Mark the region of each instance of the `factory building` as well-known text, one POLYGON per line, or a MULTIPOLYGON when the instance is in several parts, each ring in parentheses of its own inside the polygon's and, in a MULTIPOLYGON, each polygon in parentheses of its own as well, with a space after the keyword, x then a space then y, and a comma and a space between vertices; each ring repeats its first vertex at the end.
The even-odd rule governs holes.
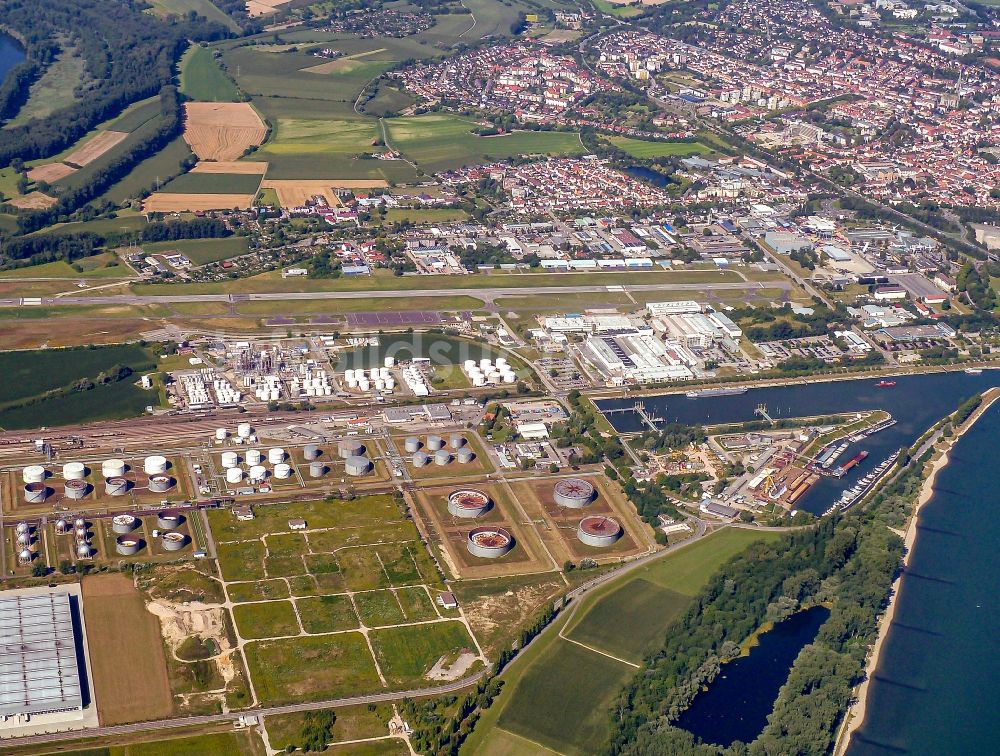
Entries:
POLYGON ((84 693, 82 689, 71 596, 68 592, 24 593, 0 599, 0 717, 20 717, 78 711, 84 708, 84 693))
POLYGON ((653 336, 647 334, 633 333, 611 336, 591 337, 582 347, 583 354, 608 378, 634 382, 688 380, 694 375, 686 365, 676 363, 673 355, 664 344, 653 336))
POLYGON ((698 302, 691 300, 678 300, 680 301, 657 302, 651 302, 646 304, 646 309, 651 316, 657 317, 665 315, 686 314, 693 314, 702 312, 703 308, 698 302))

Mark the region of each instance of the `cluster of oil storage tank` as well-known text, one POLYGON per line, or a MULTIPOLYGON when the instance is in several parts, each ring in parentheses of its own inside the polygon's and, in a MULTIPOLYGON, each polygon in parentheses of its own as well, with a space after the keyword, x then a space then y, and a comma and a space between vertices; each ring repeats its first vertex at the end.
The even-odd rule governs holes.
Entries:
MULTIPOLYGON (((63 495, 65 499, 78 500, 85 498, 92 489, 87 480, 89 470, 83 462, 71 461, 63 465, 61 471, 63 482, 63 495)), ((46 482, 50 472, 43 465, 30 465, 22 469, 24 502, 31 504, 42 504, 52 492, 46 482)), ((104 480, 104 496, 120 496, 126 494, 134 484, 126 476, 128 468, 124 460, 113 458, 104 460, 101 464, 101 473, 104 480)), ((174 479, 167 474, 168 462, 164 456, 153 455, 145 458, 143 464, 143 470, 148 477, 148 487, 150 491, 160 493, 168 491, 174 484, 174 479)))
POLYGON ((316 397, 333 395, 326 372, 318 369, 302 366, 301 376, 294 376, 290 382, 290 393, 295 397, 316 397))
POLYGON ((338 455, 344 462, 346 474, 353 476, 362 476, 368 474, 372 469, 372 462, 366 455, 366 447, 362 441, 351 438, 345 438, 338 443, 338 455))
POLYGON ((228 451, 222 452, 220 459, 227 483, 235 485, 241 483, 246 476, 252 484, 263 484, 270 474, 276 479, 282 480, 290 478, 293 472, 292 467, 287 461, 288 456, 284 448, 275 447, 267 450, 266 455, 267 462, 273 466, 273 470, 269 473, 263 462, 265 458, 263 453, 256 449, 248 449, 242 461, 237 451, 228 451), (244 462, 249 467, 245 474, 241 466, 244 462))
POLYGON ((213 381, 213 389, 220 405, 234 404, 238 404, 242 401, 242 396, 241 392, 235 389, 229 381, 223 378, 215 378, 213 381))
POLYGON ((379 368, 372 368, 367 375, 364 369, 346 369, 344 376, 345 383, 349 389, 368 392, 373 389, 380 392, 391 392, 395 390, 396 382, 394 376, 390 373, 389 366, 379 368))
POLYGON ((469 464, 475 457, 475 453, 468 445, 464 436, 457 434, 452 434, 447 441, 447 446, 444 438, 436 435, 427 436, 425 442, 421 442, 420 438, 416 436, 407 437, 404 442, 405 453, 411 454, 411 462, 416 467, 423 467, 431 463, 442 466, 449 464, 454 459, 463 464, 469 464))
POLYGON ((63 517, 55 522, 55 532, 58 536, 73 535, 76 544, 75 551, 77 559, 92 559, 94 555, 94 550, 91 544, 91 535, 88 523, 82 518, 71 519, 67 517, 63 517))
POLYGON ((15 528, 15 534, 17 553, 17 560, 19 564, 23 566, 31 563, 35 555, 32 546, 34 542, 34 537, 31 526, 25 522, 19 522, 15 528))
MULTIPOLYGON (((250 441, 253 436, 253 430, 250 423, 239 423, 237 427, 236 438, 236 443, 242 444, 250 441)), ((224 442, 229 436, 229 430, 223 427, 220 427, 215 430, 215 438, 216 442, 224 442)))
POLYGON ((474 386, 479 387, 489 384, 494 385, 503 383, 511 384, 516 382, 516 375, 503 357, 497 357, 495 363, 490 358, 482 358, 477 362, 472 359, 465 360, 463 366, 464 371, 474 386))
POLYGON ((280 379, 276 376, 265 376, 255 385, 255 395, 259 401, 274 401, 279 399, 281 395, 281 384, 280 379))

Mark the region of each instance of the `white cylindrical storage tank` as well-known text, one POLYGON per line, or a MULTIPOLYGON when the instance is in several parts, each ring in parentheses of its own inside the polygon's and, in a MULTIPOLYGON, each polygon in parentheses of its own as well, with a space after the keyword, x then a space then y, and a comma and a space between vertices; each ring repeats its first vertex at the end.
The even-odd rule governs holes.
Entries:
POLYGON ((462 435, 458 434, 452 434, 449 438, 449 445, 452 450, 457 450, 463 447, 466 443, 466 439, 462 435))
POLYGON ((142 540, 136 536, 128 535, 121 535, 116 538, 116 550, 119 555, 128 556, 135 555, 141 548, 142 544, 142 540))
POLYGON ((575 509, 580 509, 589 505, 596 496, 596 491, 593 485, 587 480, 575 478, 566 478, 557 482, 553 489, 553 497, 556 503, 560 506, 575 509))
POLYGON ((291 466, 285 463, 280 463, 274 466, 274 477, 277 479, 288 479, 291 475, 291 466))
POLYGON ((379 378, 374 381, 374 389, 377 391, 383 391, 385 388, 385 383, 383 379, 379 378))
POLYGON ((221 441, 226 439, 228 435, 227 429, 223 428, 217 428, 215 432, 215 438, 221 441))
POLYGON ((113 458, 102 461, 102 473, 103 477, 108 478, 122 477, 125 473, 126 466, 124 461, 120 459, 115 459, 113 458))
POLYGON ((89 485, 85 480, 79 479, 71 479, 65 481, 64 490, 65 496, 70 499, 77 500, 84 498, 88 491, 89 485))
POLYGON ((465 371, 469 371, 477 367, 477 362, 473 359, 467 359, 463 362, 465 371))
POLYGON ((603 548, 614 544, 622 536, 622 527, 614 518, 598 515, 594 515, 583 518, 578 525, 577 532, 578 539, 586 545, 603 548))
POLYGON ((443 466, 450 463, 452 458, 450 452, 445 449, 437 450, 434 455, 434 462, 436 465, 443 466))
POLYGON ((268 462, 273 465, 275 465, 284 462, 285 458, 285 449, 276 447, 268 450, 268 462))
POLYGON ((81 480, 85 477, 86 469, 84 464, 80 462, 70 462, 63 465, 62 471, 64 480, 81 480))
POLYGON ((407 453, 414 453, 420 450, 421 446, 420 439, 416 436, 410 436, 405 439, 404 444, 404 448, 407 453))
POLYGON ((177 512, 169 510, 164 510, 157 513, 157 527, 164 530, 175 530, 184 522, 184 516, 177 512))
POLYGON ((473 386, 477 387, 481 387, 485 386, 486 381, 484 376, 480 375, 475 375, 472 379, 473 386))
POLYGON ((239 467, 228 468, 225 475, 227 483, 234 484, 242 482, 243 478, 243 472, 239 467))
POLYGON ((355 476, 361 476, 367 474, 371 468, 371 462, 367 457, 359 456, 352 456, 345 459, 345 470, 348 475, 355 476))
POLYGON ((161 540, 162 547, 166 551, 177 551, 183 548, 187 542, 187 536, 183 533, 175 531, 170 531, 163 534, 161 540))
POLYGON ((485 373, 491 367, 492 363, 489 358, 481 358, 479 361, 479 366, 485 373))
MULTIPOLYGON (((149 490, 152 492, 162 493, 167 491, 173 486, 174 482, 170 476, 164 475, 154 475, 149 478, 149 490)), ((227 479, 228 475, 229 470, 227 470, 227 479)), ((234 470, 239 468, 230 468, 234 470)))
POLYGON ((436 451, 442 449, 445 444, 444 440, 442 437, 435 435, 427 436, 426 444, 427 448, 432 451, 436 451))
POLYGON ((385 389, 391 391, 395 389, 396 382, 394 378, 390 376, 385 379, 385 389))
POLYGON ((152 475, 165 473, 167 469, 167 462, 166 458, 160 455, 153 455, 145 458, 143 467, 144 471, 147 475, 152 475))
POLYGON ((245 456, 247 464, 252 466, 259 465, 262 460, 262 453, 256 449, 251 449, 247 451, 245 456))
POLYGON ((413 453, 412 462, 415 467, 423 467, 430 463, 430 459, 429 455, 421 451, 419 451, 414 454, 413 453))
POLYGON ((236 452, 230 451, 222 452, 221 459, 222 467, 226 469, 238 467, 239 463, 239 458, 236 452))
POLYGON ((27 484, 34 483, 40 483, 44 481, 46 476, 46 469, 40 465, 30 465, 25 467, 22 472, 23 482, 27 484))
POLYGON ((105 494, 111 496, 120 496, 128 492, 129 483, 127 479, 123 477, 111 477, 106 479, 105 484, 105 494))
POLYGON ((390 368, 395 365, 395 361, 394 357, 386 356, 383 361, 384 368, 390 368))
POLYGON ((265 481, 267 476, 267 469, 262 465, 258 465, 251 466, 248 473, 250 481, 253 483, 261 483, 265 481))
POLYGON ((501 373, 501 381, 506 384, 512 384, 516 382, 516 376, 513 372, 501 373))
POLYGON ((306 444, 303 449, 303 455, 306 460, 314 460, 318 458, 321 452, 319 446, 316 444, 306 444))
POLYGON ((316 461, 310 462, 309 469, 309 473, 310 477, 315 478, 321 477, 325 474, 326 470, 325 464, 321 461, 316 461))
POLYGON ((484 492, 473 489, 460 489, 448 495, 448 510, 453 516, 464 518, 476 518, 486 513, 491 507, 490 497, 484 492))
POLYGON ((237 427, 237 435, 241 438, 248 438, 252 433, 252 429, 250 423, 239 423, 237 427))
POLYGON ((43 503, 47 497, 49 492, 45 482, 31 482, 25 484, 23 488, 23 497, 26 504, 39 504, 43 503))
POLYGON ((139 520, 135 516, 128 514, 120 514, 112 518, 112 529, 114 533, 120 535, 129 533, 137 528, 139 524, 139 520))
POLYGON ((506 358, 502 357, 497 357, 495 361, 496 367, 502 370, 508 364, 506 358))
POLYGON ((486 526, 476 528, 469 532, 467 543, 468 550, 472 555, 482 558, 499 558, 510 552, 514 546, 514 537, 506 528, 486 526))
POLYGON ((351 389, 355 389, 359 388, 359 381, 353 378, 347 379, 347 386, 351 389))
POLYGON ((359 381, 359 386, 358 386, 361 391, 369 391, 371 387, 371 382, 366 378, 364 378, 359 381))
POLYGON ((365 453, 365 446, 361 441, 349 438, 341 440, 338 445, 338 453, 341 458, 346 459, 353 456, 359 456, 365 453))
POLYGON ((473 461, 475 457, 475 455, 471 448, 466 446, 457 451, 456 456, 457 461, 461 464, 467 464, 473 461))

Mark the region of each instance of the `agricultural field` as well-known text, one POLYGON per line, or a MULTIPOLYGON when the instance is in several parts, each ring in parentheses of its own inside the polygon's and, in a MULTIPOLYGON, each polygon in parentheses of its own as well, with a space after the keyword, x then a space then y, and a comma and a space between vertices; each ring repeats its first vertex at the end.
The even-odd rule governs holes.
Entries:
POLYGON ((181 172, 183 163, 193 159, 191 148, 180 135, 156 154, 142 161, 124 178, 110 187, 100 199, 122 204, 132 198, 137 198, 146 191, 157 189, 165 180, 181 172))
POLYGON ((147 404, 156 403, 156 396, 134 385, 141 373, 155 368, 155 360, 148 350, 137 345, 122 344, 114 346, 97 348, 78 347, 62 350, 49 349, 30 352, 0 352, 0 373, 6 377, 0 384, 0 427, 11 429, 63 424, 132 416, 141 413, 147 404), (98 385, 84 391, 70 391, 69 387, 82 379, 94 381, 101 373, 120 365, 130 366, 135 375, 121 381, 98 385), (48 394, 57 390, 66 390, 61 393, 48 394))
POLYGON ((640 159, 662 157, 685 157, 693 155, 705 155, 713 152, 712 148, 700 142, 664 141, 652 141, 642 140, 625 137, 614 136, 607 138, 612 144, 632 156, 640 159))
POLYGON ((465 211, 459 209, 441 208, 392 208, 385 213, 384 223, 392 223, 405 221, 417 224, 425 224, 444 223, 467 220, 469 216, 465 211))
POLYGON ((253 206, 255 194, 208 194, 155 192, 142 202, 143 212, 173 213, 178 212, 193 212, 215 210, 248 209, 253 206))
POLYGON ((156 618, 146 610, 141 594, 135 589, 129 576, 114 573, 87 577, 82 581, 83 605, 96 701, 101 725, 106 726, 167 717, 173 713, 173 703, 167 675, 163 646, 156 618), (122 663, 122 649, 132 649, 127 665, 122 663))
POLYGON ((527 741, 569 756, 583 756, 598 749, 608 736, 607 712, 623 684, 638 671, 642 658, 637 652, 649 649, 721 565, 756 541, 777 535, 746 530, 724 529, 652 562, 590 593, 556 622, 557 626, 512 665, 503 691, 481 722, 467 744, 470 753, 516 753, 518 744, 527 741), (644 602, 634 601, 631 595, 641 590, 644 602))
POLYGON ((112 252, 105 252, 74 260, 72 264, 62 261, 57 261, 18 268, 0 272, 0 279, 13 279, 34 277, 78 279, 105 279, 128 278, 134 275, 112 252))
POLYGON ((185 104, 186 116, 184 137, 200 160, 234 161, 242 156, 247 148, 261 144, 267 132, 267 128, 251 105, 247 103, 200 102, 185 104))
POLYGON ((455 660, 463 650, 480 659, 479 648, 458 613, 437 608, 435 599, 444 586, 414 527, 392 495, 372 495, 349 501, 330 500, 258 506, 254 521, 238 522, 228 510, 213 510, 209 514, 226 591, 234 603, 233 616, 239 635, 248 640, 245 651, 254 684, 264 703, 313 700, 382 689, 406 689, 430 684, 428 673, 438 660, 455 660), (299 518, 306 520, 305 530, 291 532, 288 521, 299 518))
POLYGON ((195 44, 186 51, 180 62, 180 91, 193 100, 207 102, 239 102, 239 94, 232 81, 220 67, 214 56, 213 51, 195 44))
POLYGON ((472 133, 478 123, 454 115, 438 114, 426 114, 412 117, 388 119, 384 121, 390 144, 426 172, 432 173, 519 155, 577 155, 586 152, 576 132, 548 132, 522 131, 500 136, 482 137, 472 133))
POLYGON ((225 25, 232 31, 238 33, 240 29, 233 19, 214 5, 210 0, 148 0, 152 8, 150 12, 162 16, 184 16, 192 11, 208 19, 225 25))
MULTIPOLYGON (((202 171, 183 174, 161 188, 163 193, 184 194, 255 194, 260 185, 261 177, 259 173, 228 173, 202 171)), ((213 165, 210 163, 205 163, 201 165, 213 165)))
MULTIPOLYGON (((388 724, 394 713, 392 707, 386 703, 373 706, 361 706, 339 707, 335 710, 336 720, 331 733, 331 740, 333 743, 385 736, 388 732, 388 724)), ((301 748, 300 736, 308 715, 296 713, 265 717, 265 723, 269 740, 274 748, 285 749, 291 744, 301 748)))

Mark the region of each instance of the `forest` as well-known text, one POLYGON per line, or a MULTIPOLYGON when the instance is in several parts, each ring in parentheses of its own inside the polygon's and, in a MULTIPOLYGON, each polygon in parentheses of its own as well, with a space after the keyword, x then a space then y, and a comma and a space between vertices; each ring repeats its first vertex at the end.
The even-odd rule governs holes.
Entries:
POLYGON ((24 124, 0 132, 0 166, 6 166, 16 159, 27 160, 49 157, 73 144, 99 123, 116 115, 133 102, 155 95, 173 80, 175 62, 190 40, 216 40, 228 35, 226 28, 198 17, 162 21, 143 12, 132 3, 121 0, 36 0, 32 2, 0 0, 0 15, 5 25, 24 40, 28 61, 36 67, 34 71, 25 71, 1 93, 5 95, 3 116, 13 116, 12 103, 23 99, 25 85, 54 59, 58 47, 54 40, 64 40, 64 52, 70 49, 84 59, 87 82, 71 103, 48 118, 31 120, 24 124))

